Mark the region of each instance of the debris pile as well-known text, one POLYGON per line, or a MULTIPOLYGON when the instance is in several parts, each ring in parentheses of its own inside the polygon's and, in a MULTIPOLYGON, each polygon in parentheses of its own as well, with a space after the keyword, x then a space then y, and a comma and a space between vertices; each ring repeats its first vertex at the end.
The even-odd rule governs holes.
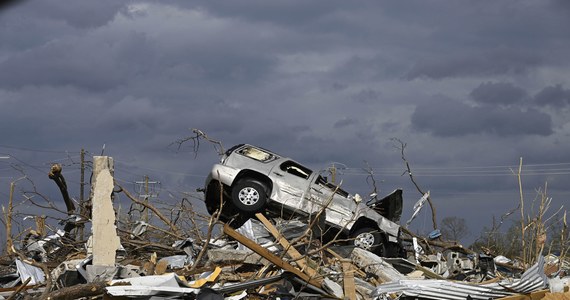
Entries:
MULTIPOLYGON (((8 254, 0 259, 0 299, 300 299, 569 299, 570 261, 565 255, 540 254, 526 262, 490 253, 478 253, 456 244, 441 241, 436 234, 420 237, 402 228, 401 238, 405 246, 395 257, 384 257, 364 249, 347 240, 325 238, 326 232, 310 217, 279 216, 274 213, 254 213, 240 226, 232 226, 230 222, 220 222, 216 212, 203 223, 189 220, 197 234, 186 234, 173 219, 148 203, 135 199, 122 189, 117 190, 112 177, 112 160, 106 157, 94 157, 92 215, 70 218, 64 226, 70 230, 57 230, 51 235, 41 226, 24 234, 19 243, 10 240, 8 254), (140 220, 121 227, 122 217, 116 212, 112 201, 113 193, 124 192, 135 204, 145 206, 163 224, 154 224, 140 220), (91 237, 84 241, 76 233, 87 219, 91 220, 91 237)), ((59 172, 59 182, 65 182, 59 172)))
POLYGON ((448 250, 432 255, 419 254, 417 261, 413 252, 409 258, 383 258, 357 247, 342 245, 323 246, 319 240, 310 241, 302 238, 294 245, 289 242, 298 238, 298 230, 286 230, 303 225, 299 220, 267 219, 261 213, 239 228, 235 230, 226 224, 221 235, 205 244, 189 239, 179 240, 157 252, 150 252, 147 259, 132 259, 117 252, 116 262, 109 266, 95 265, 94 254, 74 253, 75 259, 67 259, 45 273, 31 257, 43 260, 50 254, 62 250, 66 246, 50 237, 43 242, 60 245, 38 253, 38 242, 20 250, 26 256, 11 263, 5 260, 1 272, 2 296, 17 299, 26 296, 49 297, 53 299, 72 299, 105 295, 106 299, 126 297, 136 299, 281 299, 287 298, 314 299, 394 299, 398 297, 414 299, 500 299, 515 295, 563 293, 568 296, 569 263, 553 255, 541 256, 533 266, 524 270, 504 257, 467 254, 448 250), (199 261, 197 257, 200 252, 206 253, 199 261))

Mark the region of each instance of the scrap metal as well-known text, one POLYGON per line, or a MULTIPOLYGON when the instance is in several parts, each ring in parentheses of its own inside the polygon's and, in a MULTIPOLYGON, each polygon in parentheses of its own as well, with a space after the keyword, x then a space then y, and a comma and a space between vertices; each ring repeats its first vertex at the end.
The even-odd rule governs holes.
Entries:
POLYGON ((448 299, 452 300, 469 299, 479 299, 484 300, 497 298, 519 293, 528 293, 535 290, 545 288, 548 281, 543 271, 544 265, 544 257, 540 256, 538 262, 526 271, 523 274, 519 280, 505 280, 496 283, 482 284, 472 284, 447 280, 399 280, 394 282, 383 284, 377 287, 372 296, 378 299, 388 299, 390 294, 398 294, 411 297, 416 297, 428 299, 448 299))

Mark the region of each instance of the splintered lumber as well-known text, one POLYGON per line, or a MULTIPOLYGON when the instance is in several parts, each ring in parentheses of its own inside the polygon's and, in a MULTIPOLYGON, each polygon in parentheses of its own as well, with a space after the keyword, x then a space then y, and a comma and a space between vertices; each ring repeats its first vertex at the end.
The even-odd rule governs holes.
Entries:
POLYGON ((308 275, 303 272, 287 262, 283 260, 266 249, 236 231, 227 224, 224 224, 223 230, 225 234, 226 234, 269 261, 279 267, 287 271, 292 273, 304 281, 318 288, 322 288, 322 278, 315 278, 308 275))
POLYGON ((343 280, 344 290, 344 295, 349 299, 357 299, 356 296, 356 292, 354 276, 354 272, 352 268, 352 264, 350 260, 344 259, 340 262, 342 263, 342 268, 344 276, 343 280))
MULTIPOLYGON (((343 257, 334 251, 330 249, 326 249, 326 251, 330 254, 336 259, 342 262, 344 260, 345 260, 344 264, 346 264, 350 263, 352 271, 358 275, 363 278, 367 278, 367 274, 356 266, 350 260, 343 257)), ((372 284, 379 285, 380 283, 374 278, 370 278, 369 280, 372 284)))
POLYGON ((549 290, 543 290, 535 292, 534 292, 527 295, 519 294, 517 294, 501 298, 498 299, 503 300, 534 300, 543 299, 546 294, 549 290))
POLYGON ((276 239, 284 248, 289 256, 301 267, 301 271, 305 272, 305 273, 314 278, 318 275, 317 271, 312 268, 308 265, 304 259, 302 254, 297 251, 281 234, 278 230, 264 215, 260 213, 256 213, 256 217, 264 224, 267 229, 276 239))
POLYGON ((14 292, 14 293, 7 298, 7 300, 11 300, 15 298, 22 290, 24 290, 28 283, 31 281, 32 277, 28 277, 14 292))
POLYGON ((548 289, 545 289, 532 292, 528 294, 517 294, 501 298, 498 300, 532 300, 547 299, 552 300, 556 299, 562 300, 569 299, 570 297, 568 290, 570 290, 566 286, 563 293, 550 293, 548 289))
POLYGON ((88 297, 100 296, 105 294, 106 290, 105 291, 106 283, 104 282, 95 282, 93 283, 80 284, 62 288, 52 292, 47 295, 44 299, 55 300, 68 300, 77 299, 81 298, 88 297))

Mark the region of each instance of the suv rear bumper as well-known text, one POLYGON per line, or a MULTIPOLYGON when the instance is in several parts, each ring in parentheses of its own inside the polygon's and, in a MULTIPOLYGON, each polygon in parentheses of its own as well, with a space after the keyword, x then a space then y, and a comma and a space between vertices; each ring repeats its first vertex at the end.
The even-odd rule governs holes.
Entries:
POLYGON ((234 180, 239 173, 239 169, 234 168, 219 164, 215 164, 207 178, 205 184, 206 188, 212 180, 218 181, 228 186, 232 185, 234 180))

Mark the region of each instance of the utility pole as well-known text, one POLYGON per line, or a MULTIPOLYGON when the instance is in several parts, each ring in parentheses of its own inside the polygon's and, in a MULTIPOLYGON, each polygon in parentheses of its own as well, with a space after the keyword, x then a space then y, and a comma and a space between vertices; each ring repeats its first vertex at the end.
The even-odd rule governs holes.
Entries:
MULTIPOLYGON (((81 219, 86 219, 88 218, 87 213, 85 207, 84 191, 85 183, 85 151, 82 147, 80 154, 80 166, 81 170, 80 179, 80 215, 81 219)), ((81 241, 84 239, 84 228, 83 224, 81 224, 79 230, 79 237, 81 241)))
POLYGON ((344 164, 339 162, 331 162, 329 163, 330 167, 327 169, 331 176, 331 183, 336 185, 336 179, 338 174, 342 174, 342 170, 344 170, 348 167, 344 164))
MULTIPOLYGON (((148 205, 150 201, 150 198, 158 198, 158 193, 156 185, 161 183, 157 181, 151 181, 148 175, 145 175, 143 181, 136 181, 135 184, 139 185, 138 192, 139 196, 144 202, 144 203, 148 205)), ((140 210, 146 212, 141 216, 143 221, 148 222, 150 217, 149 218, 150 213, 148 209, 145 207, 140 210)))
MULTIPOLYGON (((149 179, 148 175, 145 175, 145 195, 147 195, 145 198, 145 204, 147 204, 148 206, 149 200, 149 188, 148 183, 149 185, 149 179)), ((146 209, 146 212, 144 216, 144 221, 148 223, 149 215, 149 211, 150 210, 146 209)))
MULTIPOLYGON (((4 206, 2 206, 2 211, 4 215, 6 221, 5 225, 6 233, 6 249, 7 253, 11 253, 11 247, 13 243, 11 235, 12 227, 12 211, 13 207, 12 202, 14 187, 14 183, 13 181, 10 185, 10 193, 8 203, 8 211, 6 212, 4 208, 4 206)), ((9 159, 10 157, 11 156, 3 155, 5 156, 0 156, 0 159, 9 159)))
POLYGON ((81 166, 80 185, 80 203, 82 207, 84 203, 84 189, 85 183, 84 179, 85 171, 85 152, 83 148, 82 147, 80 154, 81 166))
POLYGON ((8 210, 6 218, 6 230, 7 242, 6 240, 7 253, 11 254, 12 250, 13 242, 11 234, 12 230, 12 225, 13 203, 13 196, 15 184, 15 182, 11 182, 10 185, 9 201, 8 206, 8 210))

